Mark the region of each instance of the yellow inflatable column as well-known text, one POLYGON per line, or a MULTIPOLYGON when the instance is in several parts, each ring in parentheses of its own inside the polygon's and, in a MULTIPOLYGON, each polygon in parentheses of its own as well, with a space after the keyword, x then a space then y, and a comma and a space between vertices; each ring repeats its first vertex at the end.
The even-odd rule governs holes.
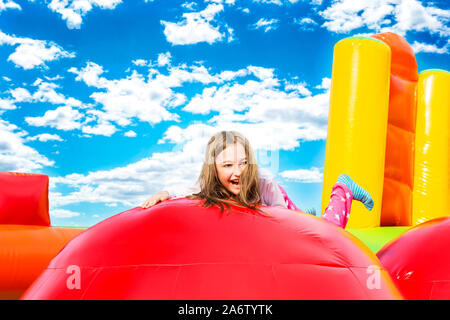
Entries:
POLYGON ((345 173, 371 193, 376 206, 369 212, 360 202, 353 201, 352 209, 347 228, 359 228, 376 227, 380 225, 381 204, 383 187, 389 95, 390 71, 391 52, 389 46, 383 42, 372 38, 352 37, 340 41, 335 45, 334 52, 326 149, 323 187, 322 196, 322 214, 329 202, 332 187, 340 174, 345 173))
POLYGON ((431 219, 450 215, 450 73, 442 70, 427 70, 419 73, 416 134, 415 147, 416 145, 413 197, 413 226, 431 219))

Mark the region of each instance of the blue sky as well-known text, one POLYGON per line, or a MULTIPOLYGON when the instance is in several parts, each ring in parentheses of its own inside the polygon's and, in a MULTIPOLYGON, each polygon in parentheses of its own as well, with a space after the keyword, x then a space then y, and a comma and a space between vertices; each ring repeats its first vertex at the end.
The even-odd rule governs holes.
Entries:
POLYGON ((420 71, 432 68, 450 69, 450 5, 445 1, 391 0, 338 0, 334 1, 268 0, 211 0, 207 1, 139 0, 108 0, 38 1, 0 0, 0 171, 43 173, 50 176, 50 213, 53 226, 90 226, 108 217, 138 205, 151 194, 168 187, 188 185, 197 179, 207 138, 219 130, 238 130, 248 137, 257 154, 260 165, 269 169, 299 207, 320 209, 333 47, 341 38, 391 31, 404 36, 414 49, 420 71))

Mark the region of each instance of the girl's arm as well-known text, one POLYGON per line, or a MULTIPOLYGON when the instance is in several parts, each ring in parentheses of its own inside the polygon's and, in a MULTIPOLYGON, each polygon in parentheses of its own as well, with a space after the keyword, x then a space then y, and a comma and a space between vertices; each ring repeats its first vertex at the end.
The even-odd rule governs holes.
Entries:
POLYGON ((200 187, 197 182, 194 186, 190 187, 170 187, 157 193, 152 195, 145 201, 140 205, 143 209, 151 207, 160 202, 167 201, 165 200, 173 199, 182 198, 192 194, 200 192, 200 187))
POLYGON ((197 193, 199 193, 201 190, 200 186, 198 182, 195 183, 195 184, 189 187, 181 186, 166 188, 167 191, 169 196, 169 199, 174 199, 181 198, 197 193))
POLYGON ((261 198, 263 205, 286 208, 288 207, 283 195, 278 185, 274 179, 272 174, 267 170, 259 167, 258 172, 259 179, 261 198))

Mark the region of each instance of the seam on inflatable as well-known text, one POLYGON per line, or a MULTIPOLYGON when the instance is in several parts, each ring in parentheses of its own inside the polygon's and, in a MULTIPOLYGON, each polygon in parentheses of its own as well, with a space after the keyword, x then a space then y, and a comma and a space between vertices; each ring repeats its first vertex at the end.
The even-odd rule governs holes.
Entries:
POLYGON ((83 300, 85 295, 89 292, 89 289, 92 283, 94 283, 94 281, 103 268, 104 267, 100 267, 98 268, 94 268, 96 269, 94 274, 92 278, 91 276, 91 279, 88 284, 82 295, 80 296, 79 300, 83 300))

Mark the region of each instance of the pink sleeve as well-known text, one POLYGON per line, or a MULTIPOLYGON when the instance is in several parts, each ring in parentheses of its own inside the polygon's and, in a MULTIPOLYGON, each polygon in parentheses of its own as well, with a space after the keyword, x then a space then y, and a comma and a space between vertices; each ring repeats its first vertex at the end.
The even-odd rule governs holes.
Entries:
POLYGON ((270 173, 264 170, 259 170, 259 180, 261 196, 263 205, 278 207, 286 208, 288 207, 283 195, 278 185, 275 181, 270 173))

